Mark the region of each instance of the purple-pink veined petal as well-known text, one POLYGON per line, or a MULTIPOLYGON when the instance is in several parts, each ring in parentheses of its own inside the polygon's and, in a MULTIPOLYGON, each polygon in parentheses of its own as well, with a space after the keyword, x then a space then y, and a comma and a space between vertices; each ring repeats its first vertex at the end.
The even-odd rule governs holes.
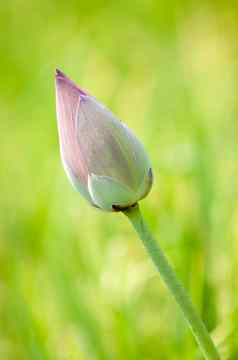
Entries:
POLYGON ((86 162, 89 174, 93 173, 100 176, 107 176, 116 180, 137 192, 145 178, 151 166, 147 156, 142 145, 126 125, 119 121, 110 111, 91 96, 86 96, 82 102, 77 113, 77 127, 78 141, 81 151, 86 162))
POLYGON ((83 184, 87 187, 88 172, 86 164, 82 156, 79 146, 76 127, 77 125, 76 116, 82 99, 88 95, 79 88, 58 69, 56 72, 56 96, 57 118, 60 141, 61 157, 66 166, 70 168, 75 177, 83 184))

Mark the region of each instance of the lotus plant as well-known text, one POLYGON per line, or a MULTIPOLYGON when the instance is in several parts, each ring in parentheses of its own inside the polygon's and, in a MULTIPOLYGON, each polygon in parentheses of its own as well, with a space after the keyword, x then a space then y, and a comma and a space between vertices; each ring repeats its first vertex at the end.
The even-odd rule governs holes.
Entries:
POLYGON ((138 203, 142 199, 149 193, 153 180, 151 163, 142 144, 133 133, 125 124, 115 117, 113 113, 87 92, 81 89, 60 70, 56 70, 56 108, 61 158, 67 175, 73 185, 90 204, 104 211, 120 211, 127 216, 138 234, 167 286, 183 313, 198 343, 205 358, 209 360, 219 360, 220 356, 205 326, 193 305, 188 294, 178 279, 159 245, 147 227, 141 214, 138 203))
POLYGON ((78 87, 61 72, 57 69, 56 80, 57 104, 57 113, 61 152, 61 156, 67 175, 77 190, 93 205, 107 211, 113 211, 118 208, 127 208, 136 203, 147 195, 150 190, 152 183, 152 175, 151 164, 142 144, 125 124, 120 121, 104 106, 93 97, 83 91, 78 87))

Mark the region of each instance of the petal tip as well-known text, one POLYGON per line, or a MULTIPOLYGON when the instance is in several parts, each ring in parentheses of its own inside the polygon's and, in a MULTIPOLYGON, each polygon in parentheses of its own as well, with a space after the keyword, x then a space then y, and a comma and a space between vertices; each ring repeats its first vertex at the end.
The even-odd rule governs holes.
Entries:
MULTIPOLYGON (((66 83, 70 83, 72 85, 73 83, 62 71, 57 68, 55 70, 55 76, 56 80, 62 80, 66 82, 66 83)), ((76 88, 76 85, 75 86, 76 88)))
POLYGON ((55 76, 57 83, 59 80, 59 82, 63 81, 66 84, 76 89, 79 93, 82 97, 82 95, 85 96, 88 94, 80 88, 68 77, 60 70, 57 67, 55 70, 55 76))
POLYGON ((64 81, 68 82, 72 83, 70 79, 60 70, 57 68, 55 70, 55 76, 56 80, 66 80, 64 81))
POLYGON ((64 74, 60 69, 56 68, 55 71, 55 75, 58 76, 66 76, 64 74))

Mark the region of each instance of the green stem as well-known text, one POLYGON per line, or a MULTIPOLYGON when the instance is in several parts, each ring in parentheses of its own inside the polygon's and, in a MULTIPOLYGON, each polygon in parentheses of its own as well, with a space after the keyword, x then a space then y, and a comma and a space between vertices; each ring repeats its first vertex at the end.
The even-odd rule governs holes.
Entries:
POLYGON ((202 320, 196 310, 192 302, 190 297, 174 272, 162 250, 146 225, 140 212, 138 204, 123 211, 124 213, 129 219, 139 236, 163 279, 167 287, 170 291, 182 311, 187 322, 204 356, 208 360, 219 360, 221 359, 215 346, 202 320))

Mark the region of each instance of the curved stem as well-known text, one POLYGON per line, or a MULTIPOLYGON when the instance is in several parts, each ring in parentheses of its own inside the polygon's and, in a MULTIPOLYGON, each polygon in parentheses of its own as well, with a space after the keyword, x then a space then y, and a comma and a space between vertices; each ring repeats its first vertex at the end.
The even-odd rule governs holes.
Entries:
POLYGON ((138 204, 123 211, 124 213, 129 219, 139 236, 165 283, 167 287, 182 311, 187 322, 206 360, 219 360, 221 359, 215 346, 203 322, 195 308, 187 292, 177 277, 174 271, 168 262, 168 261, 162 250, 146 225, 140 212, 138 204))

